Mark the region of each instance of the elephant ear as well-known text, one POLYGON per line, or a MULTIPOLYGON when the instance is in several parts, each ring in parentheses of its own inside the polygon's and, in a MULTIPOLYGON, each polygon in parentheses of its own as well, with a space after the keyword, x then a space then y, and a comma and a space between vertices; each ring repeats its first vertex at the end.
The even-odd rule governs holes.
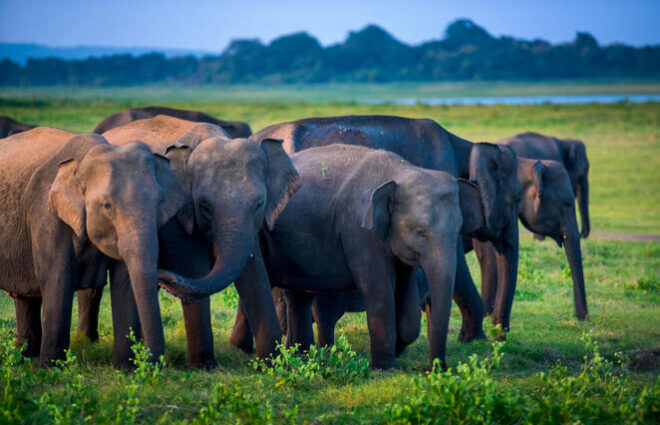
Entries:
MULTIPOLYGON (((170 160, 165 156, 159 154, 155 154, 156 160, 156 177, 161 193, 162 199, 158 213, 158 224, 159 228, 162 226, 174 216, 178 214, 187 204, 191 204, 189 197, 176 176, 170 168, 170 160)), ((189 228, 184 225, 187 231, 189 228)), ((193 233, 191 229, 189 233, 193 233)))
POLYGON ((389 233, 392 210, 392 205, 394 198, 394 193, 397 186, 396 182, 389 181, 376 188, 371 195, 362 220, 362 227, 370 231, 379 237, 384 241, 386 241, 389 233))
POLYGON ((284 150, 282 145, 283 141, 280 139, 264 138, 260 143, 262 149, 265 153, 268 161, 267 180, 267 198, 265 210, 265 220, 269 230, 273 229, 276 219, 286 206, 290 198, 301 186, 301 180, 291 160, 284 150))
POLYGON ((166 148, 165 155, 169 161, 169 167, 179 180, 180 183, 185 190, 189 190, 189 178, 187 166, 187 160, 192 150, 189 145, 177 141, 166 148))
POLYGON ((538 194, 539 199, 541 198, 544 190, 543 183, 543 176, 547 170, 547 168, 542 162, 537 160, 532 166, 532 174, 531 172, 532 181, 535 187, 538 194))
POLYGON ((457 179, 459 190, 459 200, 460 208, 463 220, 461 231, 462 234, 470 234, 482 228, 485 224, 485 220, 483 206, 479 189, 477 184, 461 178, 457 179))
POLYGON ((85 234, 85 222, 86 218, 84 198, 81 185, 75 173, 79 165, 78 161, 71 159, 59 162, 58 171, 49 193, 48 202, 50 212, 68 225, 74 232, 77 238, 81 239, 85 234))

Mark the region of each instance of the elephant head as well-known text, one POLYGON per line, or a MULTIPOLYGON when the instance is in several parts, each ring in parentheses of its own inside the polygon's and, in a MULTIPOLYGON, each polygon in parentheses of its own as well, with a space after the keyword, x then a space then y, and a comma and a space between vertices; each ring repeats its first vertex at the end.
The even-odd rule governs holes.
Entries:
POLYGON ((519 210, 520 219, 524 226, 532 232, 552 237, 560 247, 564 246, 571 271, 573 282, 575 308, 577 317, 581 320, 585 319, 588 315, 583 273, 580 240, 576 218, 574 197, 569 176, 562 164, 556 161, 546 160, 541 161, 519 158, 518 173, 524 191, 519 210))
MULTIPOLYGON (((394 256, 407 265, 421 268, 428 281, 431 302, 434 308, 431 314, 429 329, 430 359, 440 358, 444 366, 447 334, 456 269, 456 246, 461 227, 467 232, 483 227, 484 217, 478 188, 473 184, 461 179, 457 181, 447 173, 437 171, 424 170, 417 173, 412 173, 403 178, 388 182, 375 189, 365 206, 362 226, 381 238, 389 247, 394 256)), ((413 305, 418 309, 419 303, 413 305)))
POLYGON ((265 139, 260 142, 248 139, 228 139, 221 137, 214 137, 204 140, 193 148, 177 141, 166 150, 173 169, 190 193, 193 203, 179 214, 179 219, 190 234, 196 229, 206 235, 213 247, 215 259, 213 267, 207 275, 199 279, 187 279, 170 272, 164 272, 159 275, 161 283, 168 291, 185 300, 191 301, 222 290, 239 276, 253 251, 256 235, 264 224, 270 229, 290 198, 300 185, 300 179, 290 159, 283 149, 281 139, 265 139))
POLYGON ((578 140, 563 140, 559 141, 564 147, 564 164, 569 176, 573 191, 577 198, 581 220, 581 237, 587 238, 590 232, 590 221, 588 203, 589 194, 588 173, 590 164, 587 158, 586 148, 583 142, 578 140))
POLYGON ((109 145, 100 135, 80 135, 72 138, 62 150, 78 145, 93 144, 84 156, 71 156, 60 161, 49 194, 49 208, 52 213, 72 229, 79 240, 88 240, 107 256, 125 262, 129 274, 146 342, 156 359, 164 350, 164 340, 157 293, 158 228, 176 214, 186 202, 186 196, 176 177, 170 170, 167 158, 156 157, 145 144, 136 143, 118 147, 109 145))

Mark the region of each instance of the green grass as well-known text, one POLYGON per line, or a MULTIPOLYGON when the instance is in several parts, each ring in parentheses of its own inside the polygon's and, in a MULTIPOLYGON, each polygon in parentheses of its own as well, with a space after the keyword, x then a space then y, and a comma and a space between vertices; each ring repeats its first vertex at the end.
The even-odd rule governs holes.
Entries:
POLYGON ((336 83, 279 85, 275 84, 245 84, 194 86, 157 85, 132 87, 102 87, 96 88, 62 87, 0 88, 0 92, 3 96, 27 98, 71 98, 88 100, 105 99, 143 101, 188 101, 237 102, 241 101, 348 102, 370 99, 379 100, 391 100, 401 98, 427 98, 505 96, 555 95, 616 94, 660 94, 660 81, 651 79, 647 80, 631 79, 579 79, 556 81, 532 81, 444 82, 369 84, 336 83))
MULTIPOLYGON (((61 423, 79 422, 81 410, 97 422, 111 423, 110 412, 125 422, 190 421, 201 418, 199 423, 232 422, 242 418, 244 422, 345 423, 383 423, 392 419, 396 409, 386 405, 414 406, 416 395, 426 405, 448 414, 470 403, 507 406, 534 423, 603 422, 655 422, 660 408, 658 370, 644 371, 614 366, 610 375, 590 368, 586 374, 581 373, 587 351, 581 335, 590 334, 606 361, 614 361, 616 352, 626 352, 634 361, 637 351, 660 347, 660 244, 656 242, 628 242, 591 239, 582 242, 590 319, 581 323, 574 318, 571 283, 564 254, 552 241, 535 242, 526 234, 521 237, 520 272, 510 332, 500 364, 488 372, 477 367, 453 383, 451 375, 414 383, 427 367, 428 342, 424 334, 400 357, 401 372, 372 372, 346 382, 316 377, 298 382, 316 366, 293 361, 294 371, 273 373, 255 372, 250 357, 228 345, 234 313, 230 291, 212 296, 215 351, 220 367, 212 372, 187 370, 185 333, 179 302, 166 294, 160 294, 167 345, 164 370, 135 375, 116 372, 111 366, 112 328, 108 293, 101 309, 100 342, 96 345, 74 335, 71 352, 77 357, 60 372, 38 372, 36 362, 21 366, 0 358, 2 383, 9 382, 0 405, 22 406, 21 420, 31 423, 53 423, 61 409, 76 414, 61 423), (626 403, 638 402, 637 411, 647 414, 644 419, 620 413, 622 400, 626 403), (433 388, 449 388, 448 405, 439 407, 433 388), (557 415, 545 412, 539 417, 533 409, 544 404, 557 415), (567 371, 553 368, 560 361, 567 371)), ((592 233, 660 234, 659 205, 660 104, 500 106, 488 107, 368 106, 345 103, 252 102, 172 100, 157 103, 178 107, 200 109, 221 118, 246 120, 255 130, 270 124, 309 116, 376 113, 432 118, 459 135, 475 141, 491 141, 526 130, 584 139, 591 162, 592 233)), ((22 121, 89 132, 100 119, 119 109, 157 102, 149 100, 102 100, 14 97, 0 92, 0 113, 22 121)), ((483 341, 465 345, 457 342, 461 313, 454 307, 450 324, 448 363, 453 369, 474 353, 484 359, 492 354, 492 344, 483 341)), ((369 359, 369 342, 364 313, 347 315, 340 321, 338 332, 344 334, 359 358, 369 359)), ((0 327, 15 328, 13 302, 3 294, 0 298, 0 327)), ((468 258, 477 286, 480 274, 472 253, 468 258)), ((476 416, 465 414, 462 421, 480 422, 476 416)))

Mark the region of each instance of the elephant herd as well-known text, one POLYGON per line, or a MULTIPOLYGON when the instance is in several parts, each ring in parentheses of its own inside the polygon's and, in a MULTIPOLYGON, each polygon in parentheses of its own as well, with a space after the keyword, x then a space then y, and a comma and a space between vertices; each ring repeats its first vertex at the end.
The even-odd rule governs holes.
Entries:
POLYGON ((366 311, 372 368, 396 369, 398 356, 419 336, 422 311, 426 312, 430 362, 437 358, 444 364, 452 298, 463 316, 458 340, 465 342, 484 337, 482 322, 486 314, 507 333, 516 286, 518 261, 518 220, 538 238, 549 236, 565 249, 572 276, 576 316, 582 320, 588 316, 579 240, 589 235, 588 164, 584 143, 525 132, 496 143, 473 143, 452 134, 432 120, 384 116, 349 116, 305 119, 270 126, 253 134, 248 123, 220 121, 202 112, 150 107, 121 111, 101 121, 92 134, 77 134, 54 128, 28 126, 0 116, 0 287, 14 299, 18 340, 27 344, 25 356, 40 357, 41 367, 49 367, 69 346, 73 298, 77 291, 79 331, 94 341, 98 339, 98 315, 104 286, 109 280, 114 338, 113 363, 118 367, 131 366, 130 330, 144 340, 154 360, 164 353, 165 343, 158 297, 159 286, 181 299, 190 367, 210 368, 215 365, 209 296, 234 283, 240 298, 230 344, 268 358, 285 333, 287 345, 300 344, 304 350, 314 343, 313 322, 317 323, 317 345, 333 344, 335 324, 345 312, 366 311), (481 269, 481 295, 476 289, 464 256, 474 249, 481 269), (576 219, 575 198, 580 209, 581 230, 576 219))

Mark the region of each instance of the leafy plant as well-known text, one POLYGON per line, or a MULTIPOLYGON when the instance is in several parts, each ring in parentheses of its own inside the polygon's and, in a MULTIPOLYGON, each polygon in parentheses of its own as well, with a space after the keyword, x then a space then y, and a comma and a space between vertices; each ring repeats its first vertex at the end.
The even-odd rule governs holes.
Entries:
POLYGON ((291 385, 323 381, 330 381, 345 384, 352 383, 369 376, 370 371, 368 361, 358 356, 351 348, 345 335, 339 335, 334 346, 317 348, 313 344, 307 352, 300 352, 298 344, 288 348, 281 344, 277 346, 277 354, 266 360, 257 359, 253 363, 254 370, 263 372, 267 375, 278 379, 275 385, 277 387, 285 383, 291 385))

